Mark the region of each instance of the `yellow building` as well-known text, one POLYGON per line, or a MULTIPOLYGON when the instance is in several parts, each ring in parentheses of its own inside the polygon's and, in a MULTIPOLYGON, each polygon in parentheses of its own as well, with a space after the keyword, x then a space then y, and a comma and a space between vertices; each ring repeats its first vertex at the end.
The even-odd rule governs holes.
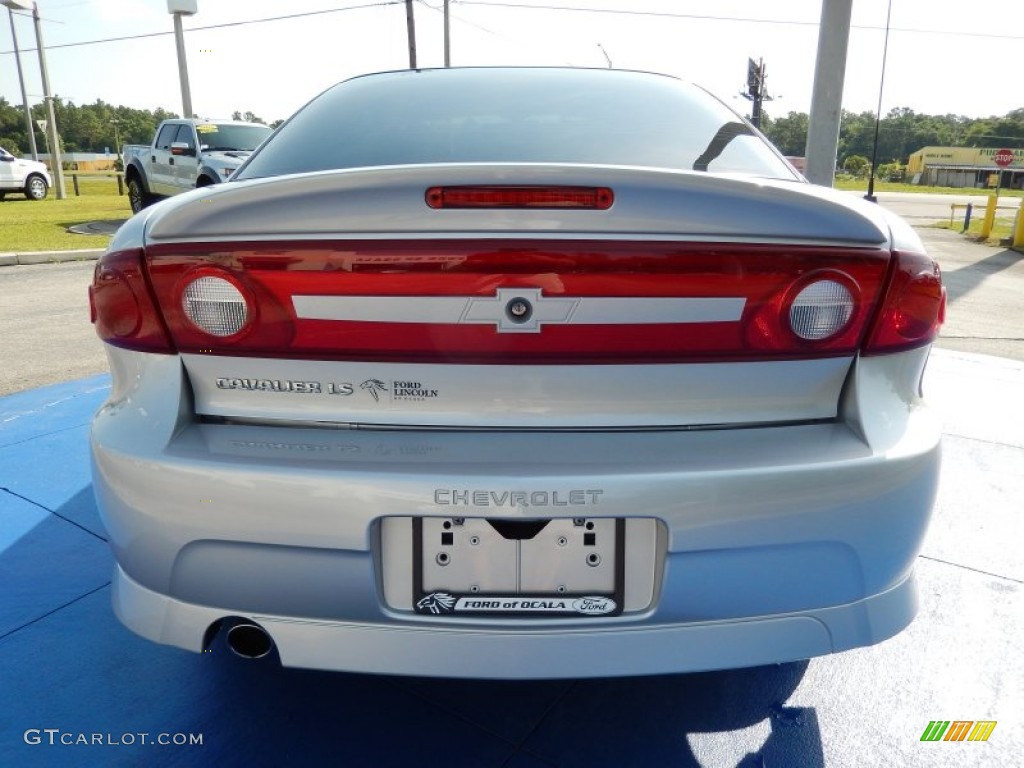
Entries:
MULTIPOLYGON (((910 155, 907 167, 907 176, 913 183, 931 186, 962 187, 981 187, 994 186, 993 174, 998 174, 1000 168, 994 161, 994 155, 1001 150, 993 148, 942 147, 925 147, 910 155)), ((1024 149, 1012 149, 1013 161, 1003 172, 1002 183, 1003 188, 1021 188, 1024 181, 1024 149)))
MULTIPOLYGON (((117 155, 100 153, 91 153, 77 152, 69 153, 65 152, 62 156, 65 169, 81 171, 97 171, 114 170, 117 155)), ((39 159, 52 171, 51 159, 48 153, 39 153, 39 159)))

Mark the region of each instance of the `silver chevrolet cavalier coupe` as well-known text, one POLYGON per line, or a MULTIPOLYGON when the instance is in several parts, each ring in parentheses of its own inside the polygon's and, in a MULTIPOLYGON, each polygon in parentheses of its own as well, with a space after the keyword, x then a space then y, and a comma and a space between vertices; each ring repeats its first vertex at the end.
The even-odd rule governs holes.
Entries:
POLYGON ((758 132, 705 92, 666 76, 620 71, 523 68, 407 71, 358 77, 327 90, 292 117, 223 185, 187 193, 145 210, 122 227, 96 268, 91 294, 93 320, 109 354, 114 386, 92 426, 93 487, 117 559, 113 598, 119 620, 145 638, 199 652, 221 634, 241 656, 276 655, 286 666, 432 676, 542 678, 631 675, 716 669, 797 660, 879 642, 906 627, 917 610, 914 565, 933 505, 939 468, 939 428, 920 396, 920 380, 945 308, 939 270, 909 226, 877 206, 806 183, 758 132))

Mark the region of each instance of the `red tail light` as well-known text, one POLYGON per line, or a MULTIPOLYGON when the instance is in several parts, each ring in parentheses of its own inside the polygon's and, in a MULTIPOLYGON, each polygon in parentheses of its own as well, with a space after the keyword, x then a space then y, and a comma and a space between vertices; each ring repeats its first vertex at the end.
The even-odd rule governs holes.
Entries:
POLYGON ((909 252, 896 252, 889 282, 884 301, 864 349, 866 355, 883 354, 920 347, 930 343, 935 339, 944 320, 946 297, 938 264, 925 254, 909 252))
POLYGON ((259 278, 263 273, 259 268, 248 269, 222 264, 210 267, 204 260, 189 259, 170 263, 160 260, 150 263, 150 275, 172 338, 180 351, 245 355, 288 356, 296 326, 294 317, 263 284, 259 278))
POLYGON ((184 352, 319 359, 494 364, 652 363, 794 358, 889 353, 930 344, 942 324, 945 302, 938 266, 924 254, 875 249, 605 241, 420 241, 311 242, 168 246, 108 253, 98 263, 89 299, 99 337, 116 346, 152 352, 184 352), (648 311, 666 301, 702 306, 722 302, 730 308, 725 315, 665 319, 648 311), (409 306, 425 304, 426 316, 410 318, 409 306), (438 302, 456 314, 432 316, 438 302), (461 309, 482 306, 480 316, 461 309))
POLYGON ((613 190, 604 187, 546 186, 449 186, 445 187, 431 187, 426 192, 426 202, 429 207, 438 209, 507 208, 521 209, 543 208, 608 210, 614 202, 613 190))
POLYGON ((869 266, 849 258, 832 269, 809 269, 792 281, 785 283, 762 303, 753 314, 747 328, 748 343, 754 348, 776 351, 781 354, 812 356, 852 354, 861 342, 866 325, 873 313, 884 275, 886 260, 883 256, 869 266))
POLYGON ((96 264, 93 283, 89 288, 91 319, 101 340, 117 346, 140 351, 170 353, 175 351, 169 340, 160 315, 152 299, 143 270, 142 250, 135 249, 105 253, 96 264))
POLYGON ((863 341, 887 275, 890 253, 880 249, 657 242, 441 240, 437 241, 359 241, 166 245, 146 249, 147 273, 176 348, 181 351, 245 356, 479 364, 619 364, 801 358, 855 354, 863 341))

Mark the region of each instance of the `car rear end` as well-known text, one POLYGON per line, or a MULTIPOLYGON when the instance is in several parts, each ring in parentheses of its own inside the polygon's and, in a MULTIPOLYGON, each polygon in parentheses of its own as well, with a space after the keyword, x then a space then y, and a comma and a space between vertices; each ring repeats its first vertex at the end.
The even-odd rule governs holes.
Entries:
MULTIPOLYGON (((938 471, 938 428, 919 394, 920 379, 944 306, 938 271, 911 230, 878 209, 789 180, 629 164, 501 160, 489 162, 390 162, 255 178, 181 196, 135 218, 122 229, 97 267, 92 296, 97 331, 107 344, 115 386, 93 424, 94 487, 117 560, 114 607, 124 624, 152 640, 198 651, 224 626, 234 627, 239 652, 258 656, 272 641, 283 664, 327 669, 466 677, 581 677, 711 669, 793 660, 878 642, 905 627, 916 612, 913 566, 932 506, 938 471)), ((724 145, 695 160, 725 157, 724 145)))

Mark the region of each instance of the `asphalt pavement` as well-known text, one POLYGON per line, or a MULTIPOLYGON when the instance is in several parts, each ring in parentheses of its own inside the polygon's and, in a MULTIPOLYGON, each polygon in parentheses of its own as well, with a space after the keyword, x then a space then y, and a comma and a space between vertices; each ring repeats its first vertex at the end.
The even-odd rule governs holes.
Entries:
MULTIPOLYGON (((915 226, 929 226, 938 221, 949 221, 951 217, 956 222, 962 222, 965 214, 964 206, 969 203, 973 205, 972 217, 976 220, 983 215, 989 196, 988 191, 965 189, 962 194, 951 194, 912 192, 880 192, 875 195, 879 204, 895 212, 915 226)), ((1011 218, 1021 203, 1022 197, 1003 195, 999 196, 997 213, 1000 218, 1011 218)), ((862 195, 858 192, 850 194, 862 195)))
MULTIPOLYGON (((355 766, 697 766, 706 767, 1017 766, 1024 751, 1024 558, 1021 554, 1019 512, 1024 492, 1024 418, 1017 406, 1024 384, 1024 361, 945 348, 933 351, 924 392, 945 421, 944 461, 935 516, 917 564, 921 591, 921 613, 907 630, 881 645, 796 664, 706 674, 547 682, 456 681, 288 670, 235 658, 221 643, 202 656, 151 644, 123 629, 110 610, 111 558, 91 494, 87 449, 88 420, 109 391, 109 377, 68 371, 82 352, 93 354, 83 296, 89 270, 77 264, 0 269, 2 376, 28 356, 58 355, 32 375, 61 382, 33 389, 24 374, 5 381, 15 392, 0 400, 0 766, 312 765, 326 762, 355 766), (68 269, 74 306, 52 308, 54 320, 42 311, 12 329, 11 297, 24 313, 60 269, 68 269), (993 721, 997 724, 986 742, 920 741, 930 721, 993 721), (9 270, 39 270, 9 284, 9 270), (27 335, 32 343, 11 347, 12 335, 27 335)), ((1021 256, 928 236, 943 263, 951 295, 948 329, 959 329, 950 342, 1007 344, 1011 354, 1020 355, 1024 299, 1016 289, 1021 256)))
POLYGON ((946 322, 941 331, 939 344, 942 348, 1024 360, 1024 253, 1006 248, 986 246, 973 242, 950 230, 922 228, 917 230, 922 237, 930 254, 940 263, 948 297, 946 322))

